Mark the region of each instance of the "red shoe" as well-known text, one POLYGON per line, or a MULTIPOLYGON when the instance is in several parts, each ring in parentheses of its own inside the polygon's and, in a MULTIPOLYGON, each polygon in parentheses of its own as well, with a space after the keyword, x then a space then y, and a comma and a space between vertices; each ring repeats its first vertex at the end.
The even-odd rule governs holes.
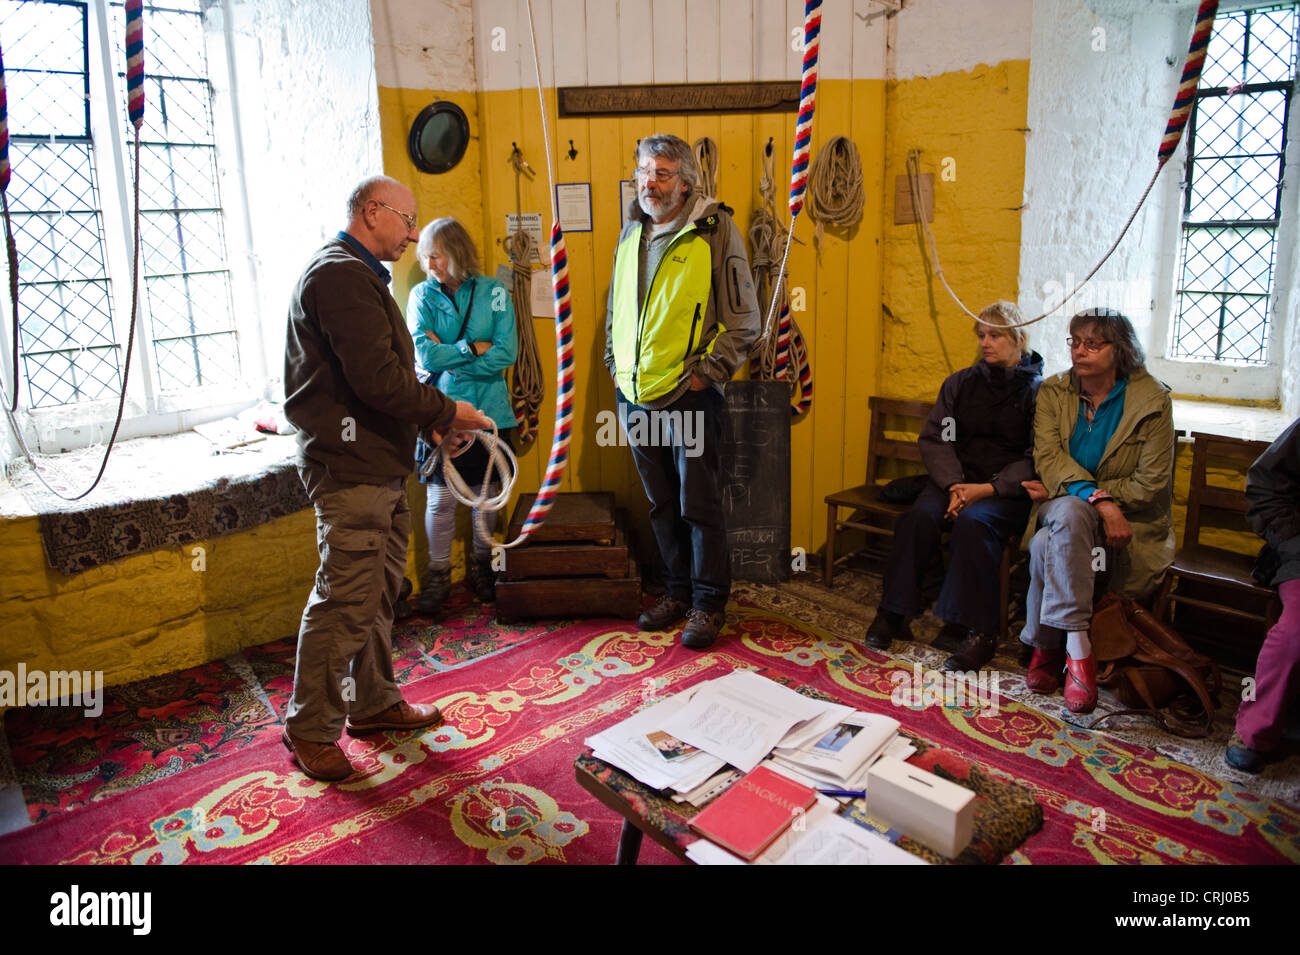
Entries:
POLYGON ((1066 656, 1066 679, 1064 696, 1067 708, 1073 713, 1090 713, 1095 707, 1097 702, 1096 661, 1094 655, 1090 654, 1081 660, 1066 656))
POLYGON ((1046 694, 1054 693, 1060 686, 1060 678, 1065 665, 1066 654, 1062 648, 1047 649, 1035 647, 1033 652, 1025 682, 1028 689, 1035 693, 1046 694))

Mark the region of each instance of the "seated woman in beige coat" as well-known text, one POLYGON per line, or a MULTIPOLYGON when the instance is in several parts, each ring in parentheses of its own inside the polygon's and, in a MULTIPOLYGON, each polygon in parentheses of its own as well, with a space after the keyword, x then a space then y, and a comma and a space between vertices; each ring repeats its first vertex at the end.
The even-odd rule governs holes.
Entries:
POLYGON ((1034 692, 1054 693, 1064 672, 1066 705, 1074 712, 1089 713, 1097 704, 1096 667, 1089 640, 1095 573, 1110 570, 1110 590, 1139 600, 1154 591, 1173 559, 1175 544, 1171 510, 1174 436, 1170 390, 1144 370, 1142 352, 1130 321, 1118 311, 1102 308, 1079 312, 1070 322, 1071 370, 1044 380, 1038 393, 1035 421, 1035 466, 1040 479, 1024 485, 1032 498, 1045 501, 1038 514, 1040 527, 1031 542, 1031 581, 1027 602, 1027 621, 1020 640, 1035 647, 1026 684, 1034 692))

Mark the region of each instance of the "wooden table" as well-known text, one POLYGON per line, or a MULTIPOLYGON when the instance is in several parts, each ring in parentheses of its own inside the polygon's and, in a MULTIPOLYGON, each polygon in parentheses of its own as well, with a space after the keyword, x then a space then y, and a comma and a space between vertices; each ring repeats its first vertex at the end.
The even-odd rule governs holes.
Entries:
MULTIPOLYGON (((1027 788, 995 779, 967 760, 920 739, 910 738, 918 751, 907 762, 972 790, 977 794, 973 841, 956 859, 948 859, 905 835, 896 844, 933 864, 998 864, 1042 827, 1043 811, 1027 788)), ((674 802, 613 766, 596 758, 587 750, 575 760, 575 776, 580 785, 624 819, 615 861, 617 865, 635 865, 643 836, 647 835, 673 855, 686 862, 686 847, 699 837, 689 826, 689 820, 699 809, 674 802)), ((866 819, 861 800, 856 800, 843 815, 866 819)))

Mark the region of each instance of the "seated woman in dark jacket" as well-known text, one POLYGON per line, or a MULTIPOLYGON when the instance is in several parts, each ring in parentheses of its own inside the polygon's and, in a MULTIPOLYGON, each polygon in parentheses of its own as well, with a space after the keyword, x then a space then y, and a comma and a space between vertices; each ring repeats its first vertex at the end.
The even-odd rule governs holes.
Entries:
POLYGON ((1267 762, 1274 758, 1281 743, 1288 707, 1300 694, 1300 420, 1293 422, 1249 469, 1246 486, 1247 520, 1253 528, 1268 544, 1261 558, 1261 567, 1267 567, 1267 584, 1277 587, 1283 606, 1281 617, 1269 631, 1258 657, 1255 673, 1256 686, 1253 698, 1242 702, 1236 718, 1236 735, 1225 752, 1225 759, 1232 767, 1251 773, 1259 772, 1267 762))
POLYGON ((966 671, 981 668, 996 651, 999 593, 997 571, 1004 541, 1023 534, 1032 504, 1021 485, 1033 478, 1032 437, 1036 391, 1041 380, 1042 358, 1030 352, 1023 329, 1005 327, 1023 321, 1018 308, 1009 302, 998 302, 985 309, 975 327, 981 358, 977 363, 950 376, 943 384, 917 443, 931 480, 910 510, 898 519, 879 610, 865 637, 869 647, 887 650, 893 639, 905 636, 905 621, 923 612, 921 586, 926 570, 939 555, 942 533, 951 531, 950 562, 934 613, 962 631, 963 646, 943 664, 945 669, 966 671))

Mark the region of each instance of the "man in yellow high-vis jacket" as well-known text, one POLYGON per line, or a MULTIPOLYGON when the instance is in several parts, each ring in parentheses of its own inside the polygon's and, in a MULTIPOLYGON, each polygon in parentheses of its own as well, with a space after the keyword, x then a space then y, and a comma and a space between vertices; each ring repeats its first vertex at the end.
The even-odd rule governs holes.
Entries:
POLYGON ((699 174, 690 145, 676 136, 658 134, 641 140, 635 153, 637 198, 616 249, 607 313, 605 362, 618 388, 619 415, 651 506, 650 519, 665 569, 666 594, 637 621, 643 630, 664 630, 686 617, 682 643, 697 650, 707 647, 717 638, 730 588, 729 556, 721 501, 720 458, 724 386, 744 360, 760 329, 760 317, 743 240, 726 207, 696 190, 699 174))

